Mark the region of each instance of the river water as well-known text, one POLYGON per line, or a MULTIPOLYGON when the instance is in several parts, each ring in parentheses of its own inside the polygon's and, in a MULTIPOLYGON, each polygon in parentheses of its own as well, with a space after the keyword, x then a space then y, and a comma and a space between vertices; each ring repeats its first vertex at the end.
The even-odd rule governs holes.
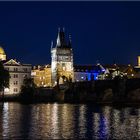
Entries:
POLYGON ((17 103, 5 103, 0 105, 0 139, 7 139, 11 138, 16 139, 47 139, 140 139, 140 108, 126 107, 117 108, 113 107, 107 106, 102 107, 93 105, 75 104, 56 104, 58 103, 50 104, 39 104, 25 105, 17 103))

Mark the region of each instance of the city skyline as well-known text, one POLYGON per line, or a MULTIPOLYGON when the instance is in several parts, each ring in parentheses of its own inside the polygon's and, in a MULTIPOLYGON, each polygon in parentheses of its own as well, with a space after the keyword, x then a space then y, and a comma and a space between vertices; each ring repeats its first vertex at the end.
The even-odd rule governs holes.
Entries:
POLYGON ((65 29, 65 34, 68 36, 70 34, 72 38, 72 46, 74 54, 74 64, 96 64, 98 61, 102 64, 112 63, 133 64, 137 65, 137 57, 140 53, 139 48, 140 44, 139 37, 140 29, 139 25, 140 21, 140 2, 49 2, 45 2, 0 2, 0 14, 1 18, 0 29, 0 44, 4 49, 6 53, 8 58, 15 58, 20 61, 30 63, 34 65, 41 64, 51 64, 51 43, 53 40, 55 45, 59 26, 60 27, 65 29))

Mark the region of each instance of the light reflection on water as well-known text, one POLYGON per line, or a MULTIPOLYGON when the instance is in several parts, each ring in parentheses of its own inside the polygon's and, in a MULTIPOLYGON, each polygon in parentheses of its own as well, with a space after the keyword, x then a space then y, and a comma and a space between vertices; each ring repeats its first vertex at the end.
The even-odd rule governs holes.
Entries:
POLYGON ((80 104, 79 105, 73 104, 56 104, 58 103, 50 104, 23 105, 16 103, 5 103, 0 105, 0 139, 16 138, 31 139, 87 139, 85 138, 94 139, 140 139, 140 108, 127 107, 123 108, 116 108, 108 106, 101 107, 92 105, 88 105, 80 104))
POLYGON ((3 127, 3 136, 7 136, 8 135, 9 127, 7 126, 9 126, 8 122, 9 116, 8 112, 9 114, 8 109, 8 103, 5 103, 3 109, 3 119, 2 117, 3 123, 2 121, 3 127))

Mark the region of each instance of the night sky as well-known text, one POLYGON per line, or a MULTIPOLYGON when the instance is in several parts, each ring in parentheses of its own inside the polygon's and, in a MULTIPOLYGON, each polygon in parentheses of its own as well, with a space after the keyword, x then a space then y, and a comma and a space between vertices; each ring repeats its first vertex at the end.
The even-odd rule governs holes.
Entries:
POLYGON ((55 43, 59 26, 60 27, 65 28, 67 38, 70 33, 72 37, 72 45, 74 52, 74 64, 96 64, 98 61, 102 64, 120 63, 125 64, 137 64, 137 56, 140 55, 140 2, 94 2, 48 2, 0 2, 0 43, 4 48, 8 58, 15 58, 19 61, 26 63, 30 63, 34 65, 39 64, 47 64, 51 62, 51 58, 50 49, 52 39, 55 43))

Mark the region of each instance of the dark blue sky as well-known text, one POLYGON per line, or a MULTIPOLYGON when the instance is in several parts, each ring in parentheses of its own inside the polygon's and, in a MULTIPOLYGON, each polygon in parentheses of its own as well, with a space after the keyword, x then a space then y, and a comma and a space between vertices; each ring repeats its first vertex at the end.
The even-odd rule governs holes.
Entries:
POLYGON ((128 64, 128 63, 135 64, 137 63, 137 56, 140 55, 140 2, 73 2, 49 2, 0 2, 0 43, 3 45, 9 59, 10 58, 15 58, 20 61, 25 63, 38 64, 47 64, 51 62, 51 56, 50 52, 51 40, 56 41, 58 27, 65 27, 66 35, 71 34, 72 36, 72 44, 74 52, 74 60, 75 64, 94 64, 98 61, 103 64, 112 63, 114 62, 128 64))

